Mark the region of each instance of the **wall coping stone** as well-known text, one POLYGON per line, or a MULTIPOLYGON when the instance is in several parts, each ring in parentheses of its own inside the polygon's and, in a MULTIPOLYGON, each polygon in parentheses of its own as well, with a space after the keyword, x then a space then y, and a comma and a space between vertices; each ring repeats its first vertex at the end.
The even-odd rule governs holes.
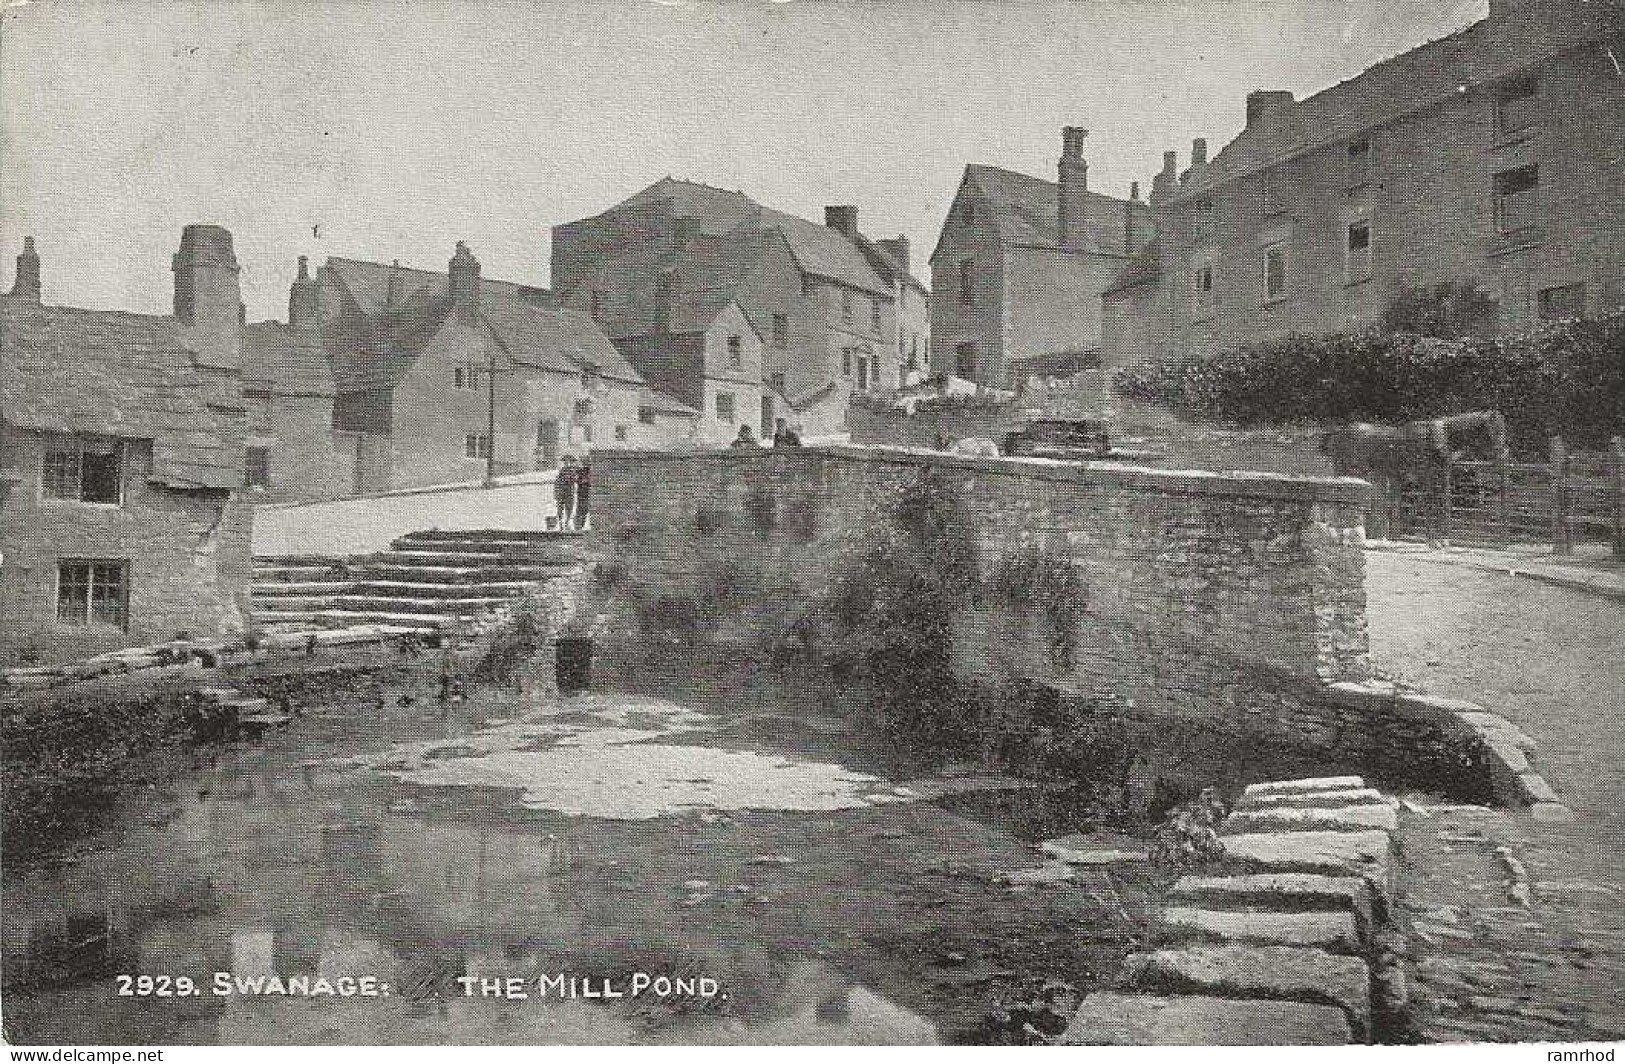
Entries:
MULTIPOLYGON (((805 461, 817 458, 1010 474, 1058 482, 1130 487, 1171 494, 1257 497, 1293 501, 1365 504, 1372 489, 1367 481, 1352 477, 1307 477, 1255 471, 1170 470, 1110 461, 1077 462, 1035 457, 992 457, 960 455, 912 448, 823 445, 797 448, 723 448, 674 451, 667 449, 632 448, 607 450, 594 455, 594 464, 603 467, 625 460, 700 461, 805 461)), ((594 478, 603 481, 604 472, 594 478)))

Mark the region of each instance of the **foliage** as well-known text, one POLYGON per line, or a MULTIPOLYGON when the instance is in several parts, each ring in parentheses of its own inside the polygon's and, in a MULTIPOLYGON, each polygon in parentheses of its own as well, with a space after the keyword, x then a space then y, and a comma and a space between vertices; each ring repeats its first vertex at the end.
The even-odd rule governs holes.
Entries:
POLYGON ((1509 446, 1522 455, 1541 455, 1551 435, 1562 435, 1573 448, 1601 449, 1611 436, 1625 433, 1625 313, 1606 318, 1565 322, 1519 338, 1445 340, 1408 333, 1361 332, 1287 336, 1204 356, 1197 355, 1125 368, 1113 383, 1119 394, 1165 406, 1190 418, 1255 426, 1276 426, 1311 421, 1334 423, 1362 420, 1391 423, 1482 409, 1500 410, 1507 419, 1509 446))
POLYGON ((1053 665, 1064 672, 1073 669, 1077 634, 1087 609, 1087 590, 1076 568, 1068 561, 1032 546, 1002 558, 990 581, 990 589, 999 592, 1012 607, 1040 610, 1045 620, 1048 647, 1053 665))
POLYGON ((485 651, 471 669, 470 678, 477 682, 498 682, 510 679, 521 664, 535 655, 542 647, 544 625, 538 614, 537 606, 533 599, 523 599, 509 619, 495 631, 485 651))
POLYGON ((1217 830, 1227 814, 1225 803, 1212 788, 1205 788, 1198 797, 1173 809, 1168 817, 1157 829, 1151 854, 1152 865, 1163 871, 1171 873, 1200 870, 1220 860, 1224 852, 1217 830))
POLYGON ((1430 286, 1402 288, 1385 310, 1381 320, 1383 331, 1390 333, 1405 333, 1438 338, 1456 338, 1492 335, 1495 328, 1499 307, 1495 299, 1472 284, 1449 281, 1430 286))

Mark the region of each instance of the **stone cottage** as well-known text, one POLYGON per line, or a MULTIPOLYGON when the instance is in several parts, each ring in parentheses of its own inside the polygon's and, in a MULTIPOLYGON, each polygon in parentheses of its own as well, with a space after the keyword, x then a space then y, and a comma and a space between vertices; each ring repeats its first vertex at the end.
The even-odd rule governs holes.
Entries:
POLYGON ((1247 95, 1244 130, 1210 161, 1204 140, 1195 141, 1188 169, 1178 174, 1176 153, 1167 153, 1152 196, 1160 235, 1109 285, 1104 304, 1106 358, 1114 364, 1224 348, 1294 332, 1327 332, 1376 322, 1401 288, 1449 281, 1473 283, 1498 299, 1501 331, 1520 331, 1540 321, 1605 312, 1625 305, 1625 81, 1625 5, 1618 0, 1491 0, 1489 17, 1454 34, 1411 50, 1300 101, 1286 91, 1257 91, 1247 95))
POLYGON ((1139 200, 1136 185, 1126 201, 1090 190, 1083 147, 1088 130, 1066 127, 1056 183, 993 166, 968 164, 931 256, 933 298, 930 305, 933 369, 995 388, 1010 383, 1012 364, 1039 358, 1093 358, 1101 343, 1101 296, 1129 261, 1155 234, 1150 207, 1139 200))
POLYGON ((653 357, 661 320, 686 320, 708 329, 710 312, 735 302, 763 343, 760 410, 735 415, 770 425, 778 415, 800 421, 810 436, 843 431, 847 397, 855 390, 896 389, 906 374, 909 351, 927 359, 929 339, 924 286, 907 274, 905 241, 870 241, 859 233, 856 207, 827 207, 825 226, 761 205, 743 194, 667 177, 596 216, 553 227, 551 279, 567 305, 591 314, 642 370, 640 359, 653 357))
POLYGON ((40 260, 31 240, 26 243, 10 294, 0 298, 0 659, 59 660, 169 639, 184 632, 199 637, 239 628, 251 567, 252 507, 243 501, 246 420, 240 381, 241 306, 231 233, 216 225, 189 225, 173 258, 174 314, 162 316, 44 305, 41 300, 40 260))
POLYGON ((468 247, 459 243, 445 273, 330 257, 316 277, 317 315, 336 381, 335 428, 359 435, 357 480, 366 491, 478 480, 490 469, 500 475, 553 467, 562 454, 619 446, 654 446, 683 419, 643 415, 647 384, 587 314, 560 305, 547 290, 481 277, 480 265, 468 247))

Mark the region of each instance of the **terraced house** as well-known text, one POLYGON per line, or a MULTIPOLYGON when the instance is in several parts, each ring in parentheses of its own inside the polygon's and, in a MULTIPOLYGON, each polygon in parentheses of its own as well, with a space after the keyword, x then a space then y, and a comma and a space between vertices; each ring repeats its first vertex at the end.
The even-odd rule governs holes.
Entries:
POLYGON ((564 452, 579 455, 594 448, 657 444, 674 431, 688 432, 689 421, 652 396, 643 380, 588 315, 560 305, 546 289, 482 278, 478 261, 467 246, 459 243, 445 273, 332 257, 315 276, 315 311, 335 379, 334 427, 357 437, 357 484, 363 491, 478 480, 489 471, 501 474, 553 467, 564 452))
POLYGON ((174 258, 174 314, 164 316, 45 305, 41 299, 41 263, 31 239, 23 249, 10 295, 0 296, 0 659, 66 659, 104 650, 240 628, 250 571, 251 506, 244 501, 246 415, 240 381, 241 306, 231 234, 218 226, 187 225, 174 258))
POLYGON ((812 436, 844 429, 847 399, 854 390, 892 389, 929 357, 926 288, 907 271, 907 239, 872 241, 859 232, 857 207, 828 207, 825 226, 763 206, 743 194, 667 177, 593 217, 554 227, 552 234, 552 283, 567 305, 590 314, 650 382, 688 403, 703 403, 701 437, 731 437, 741 423, 769 433, 778 416, 800 421, 812 436), (747 350, 756 340, 761 338, 760 376, 744 380, 726 346, 732 336, 747 350), (719 333, 722 358, 691 356, 698 335, 719 333), (732 307, 744 316, 750 328, 717 322, 732 307))
POLYGON ((1374 322, 1401 287, 1457 280, 1476 284, 1498 300, 1501 331, 1518 331, 1540 320, 1600 313, 1625 305, 1625 55, 1625 6, 1618 0, 1491 0, 1489 17, 1299 101, 1285 91, 1256 91, 1247 96, 1245 129, 1210 161, 1200 140, 1183 174, 1169 152, 1153 195, 1159 234, 1112 283, 1105 296, 1105 350, 1113 363, 1218 349, 1285 333, 1331 331, 1374 322))

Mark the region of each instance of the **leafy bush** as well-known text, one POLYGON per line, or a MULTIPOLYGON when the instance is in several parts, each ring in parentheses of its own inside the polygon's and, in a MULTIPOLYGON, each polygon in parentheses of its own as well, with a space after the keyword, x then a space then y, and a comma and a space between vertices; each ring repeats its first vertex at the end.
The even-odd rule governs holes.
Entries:
POLYGON ((1602 319, 1568 322, 1519 338, 1447 340, 1407 333, 1363 332, 1289 336, 1219 352, 1136 366, 1119 371, 1113 385, 1120 394, 1170 408, 1186 417, 1250 426, 1279 426, 1304 422, 1341 423, 1353 420, 1398 422, 1482 409, 1500 410, 1507 419, 1509 446, 1525 456, 1542 454, 1551 435, 1562 435, 1572 447, 1600 450, 1611 436, 1625 433, 1625 313, 1602 319))
POLYGON ((1073 667, 1078 627, 1083 621, 1087 606, 1087 590, 1075 567, 1069 562, 1035 548, 1028 548, 1002 558, 990 581, 992 588, 998 591, 1009 605, 1020 608, 1036 608, 1041 611, 1046 624, 1046 636, 1052 665, 1066 672, 1073 667))
POLYGON ((1227 814, 1226 806, 1213 789, 1208 787, 1196 798, 1175 808, 1157 830, 1150 857, 1153 865, 1164 872, 1173 873, 1201 870, 1221 860, 1224 852, 1217 830, 1227 814))
POLYGON ((1429 287, 1403 287, 1385 310, 1381 322, 1383 330, 1390 333, 1409 333, 1428 337, 1455 338, 1493 335, 1500 306, 1495 299, 1473 285, 1460 282, 1443 282, 1429 287))

